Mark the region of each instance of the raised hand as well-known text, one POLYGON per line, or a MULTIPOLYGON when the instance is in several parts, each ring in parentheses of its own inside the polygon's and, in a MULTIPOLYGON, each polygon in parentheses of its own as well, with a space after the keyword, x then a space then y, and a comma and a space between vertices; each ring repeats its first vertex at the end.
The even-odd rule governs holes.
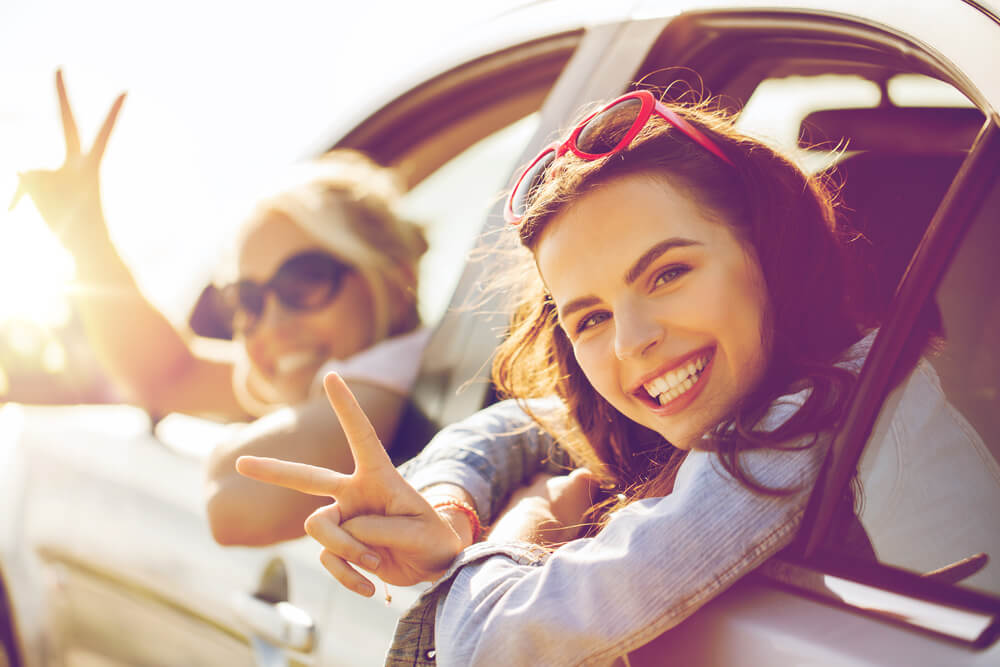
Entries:
POLYGON ((104 232, 100 200, 99 168, 107 143, 126 94, 121 94, 112 105, 89 152, 82 152, 79 135, 60 69, 55 76, 66 148, 66 156, 63 164, 56 170, 33 170, 20 173, 18 187, 10 206, 11 210, 24 194, 30 195, 40 213, 53 231, 71 251, 80 248, 79 243, 96 231, 104 232))
POLYGON ((355 463, 354 473, 347 475, 320 467, 268 458, 243 456, 236 461, 236 469, 247 477, 314 495, 333 497, 336 502, 313 513, 305 522, 305 531, 325 548, 320 557, 325 568, 344 586, 366 596, 374 595, 374 587, 350 563, 360 565, 390 584, 405 586, 437 579, 465 545, 456 531, 396 470, 369 421, 347 386, 337 374, 329 374, 324 383, 327 395, 345 432, 355 463))

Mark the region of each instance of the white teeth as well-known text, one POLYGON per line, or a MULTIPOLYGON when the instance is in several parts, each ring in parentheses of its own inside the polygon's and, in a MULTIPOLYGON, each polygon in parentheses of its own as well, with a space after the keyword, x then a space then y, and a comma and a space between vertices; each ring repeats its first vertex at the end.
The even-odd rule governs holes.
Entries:
POLYGON ((665 392, 669 387, 668 383, 662 378, 657 378, 646 385, 647 389, 651 395, 656 395, 665 392))
POLYGON ((649 395, 663 405, 689 390, 696 382, 700 373, 708 363, 710 356, 706 355, 690 361, 686 365, 668 372, 644 384, 645 388, 649 395))

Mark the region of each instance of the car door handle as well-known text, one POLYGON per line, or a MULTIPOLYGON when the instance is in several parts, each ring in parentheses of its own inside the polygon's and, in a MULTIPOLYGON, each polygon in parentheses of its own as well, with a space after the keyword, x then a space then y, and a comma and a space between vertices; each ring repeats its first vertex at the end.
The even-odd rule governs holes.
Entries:
POLYGON ((286 601, 273 603, 251 594, 241 593, 233 597, 233 608, 238 618, 248 625, 253 634, 274 644, 301 652, 310 652, 315 645, 315 625, 312 618, 304 611, 286 601))

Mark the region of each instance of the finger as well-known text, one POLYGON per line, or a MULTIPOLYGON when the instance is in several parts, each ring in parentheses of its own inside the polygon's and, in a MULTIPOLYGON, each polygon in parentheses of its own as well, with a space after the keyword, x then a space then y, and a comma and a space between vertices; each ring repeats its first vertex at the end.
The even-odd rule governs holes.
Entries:
POLYGON ((61 68, 56 73, 56 83, 59 101, 60 111, 66 146, 67 158, 75 156, 80 153, 80 142, 78 130, 75 121, 69 102, 65 87, 61 68))
POLYGON ((108 140, 126 96, 126 93, 122 93, 115 101, 109 111, 88 156, 91 163, 95 164, 99 164, 105 151, 108 140))
POLYGON ((369 420, 342 378, 337 373, 329 373, 324 380, 324 386, 329 400, 345 433, 354 457, 356 468, 361 469, 373 469, 387 464, 391 466, 391 461, 369 420))
POLYGON ((13 211, 16 206, 23 195, 24 196, 27 192, 27 191, 19 174, 18 184, 17 188, 9 205, 8 211, 13 211))
POLYGON ((325 550, 320 553, 320 560, 326 570, 340 583, 345 587, 365 597, 370 597, 374 595, 375 591, 374 585, 365 577, 358 572, 345 561, 329 551, 325 550))
POLYGON ((361 515, 342 523, 340 529, 357 541, 370 547, 379 547, 409 551, 423 551, 425 546, 431 546, 428 541, 433 541, 435 547, 441 540, 431 536, 426 523, 415 517, 405 516, 361 515))
POLYGON ((236 461, 236 469, 240 474, 255 480, 295 490, 307 494, 321 496, 333 496, 342 488, 348 476, 317 466, 265 457, 241 456, 236 461))
POLYGON ((373 572, 377 571, 380 562, 377 554, 366 545, 352 536, 339 525, 339 511, 335 517, 328 513, 316 512, 306 520, 305 525, 306 533, 333 554, 344 560, 362 567, 373 572))

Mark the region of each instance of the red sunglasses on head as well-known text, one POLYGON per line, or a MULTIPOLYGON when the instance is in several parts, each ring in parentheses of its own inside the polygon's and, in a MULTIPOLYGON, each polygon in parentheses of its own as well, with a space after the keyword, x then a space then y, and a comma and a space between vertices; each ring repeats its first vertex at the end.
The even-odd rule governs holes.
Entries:
POLYGON ((645 125, 654 112, 686 136, 731 166, 732 162, 713 141, 683 118, 660 102, 647 90, 626 93, 580 122, 564 142, 555 142, 542 150, 523 172, 512 189, 505 207, 505 220, 512 225, 519 224, 527 211, 532 193, 543 181, 548 168, 556 159, 569 151, 583 160, 594 160, 620 151, 627 147, 645 125))

